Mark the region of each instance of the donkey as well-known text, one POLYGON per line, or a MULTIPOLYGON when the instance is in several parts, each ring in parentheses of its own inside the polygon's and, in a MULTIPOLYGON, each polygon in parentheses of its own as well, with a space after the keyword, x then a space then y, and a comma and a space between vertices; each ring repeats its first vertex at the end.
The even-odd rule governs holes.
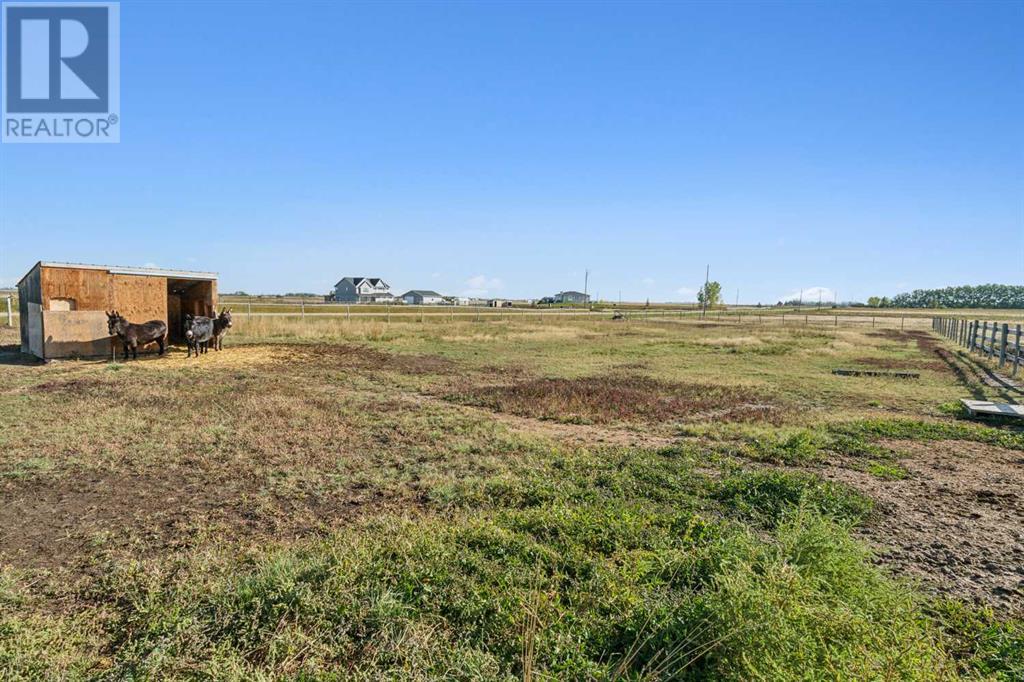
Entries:
POLYGON ((168 331, 167 324, 161 320, 154 320, 141 324, 131 323, 116 311, 107 312, 108 322, 108 331, 111 336, 116 334, 123 343, 124 353, 124 360, 128 359, 129 349, 131 349, 133 359, 137 359, 137 351, 138 347, 155 341, 159 346, 159 355, 163 355, 165 351, 168 331))
POLYGON ((191 357, 194 350, 196 358, 201 353, 206 353, 209 342, 213 336, 214 324, 214 320, 209 317, 186 315, 184 322, 185 334, 188 351, 187 357, 191 357))
POLYGON ((232 325, 230 309, 224 309, 217 317, 213 319, 213 336, 212 340, 214 349, 218 351, 222 350, 222 346, 223 338, 232 325))

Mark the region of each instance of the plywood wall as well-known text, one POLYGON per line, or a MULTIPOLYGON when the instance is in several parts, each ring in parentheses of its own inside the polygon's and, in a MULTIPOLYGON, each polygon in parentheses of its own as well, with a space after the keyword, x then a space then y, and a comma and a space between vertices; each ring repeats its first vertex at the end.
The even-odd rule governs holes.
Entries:
POLYGON ((41 267, 42 310, 49 310, 51 297, 74 299, 78 310, 110 310, 109 272, 102 270, 41 267))
POLYGON ((152 320, 160 320, 167 321, 167 305, 168 301, 167 280, 163 277, 126 275, 109 275, 111 279, 111 307, 130 321, 140 323, 152 320))
POLYGON ((103 311, 116 309, 131 322, 142 322, 167 319, 167 280, 163 277, 112 274, 103 270, 42 267, 41 272, 41 302, 43 310, 50 310, 52 299, 69 299, 74 301, 74 309, 80 311, 103 311))
MULTIPOLYGON (((43 358, 110 357, 112 340, 109 335, 106 314, 101 311, 42 311, 42 321, 45 337, 43 344, 43 358)), ((115 345, 120 349, 120 343, 115 345)))
POLYGON ((211 281, 198 281, 182 296, 181 305, 182 313, 196 315, 211 316, 215 314, 216 298, 216 283, 211 281))

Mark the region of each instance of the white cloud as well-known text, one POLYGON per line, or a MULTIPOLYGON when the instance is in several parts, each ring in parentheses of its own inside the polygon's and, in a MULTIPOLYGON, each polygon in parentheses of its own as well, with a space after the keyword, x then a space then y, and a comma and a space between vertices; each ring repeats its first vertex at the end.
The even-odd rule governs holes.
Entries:
POLYGON ((467 288, 463 290, 462 295, 473 297, 480 297, 487 296, 490 292, 502 289, 504 285, 502 279, 495 277, 490 277, 481 274, 469 278, 465 283, 467 288))
POLYGON ((186 260, 190 263, 194 263, 198 262, 198 259, 194 257, 187 257, 186 260))
POLYGON ((695 298, 699 290, 693 288, 687 287, 679 287, 676 291, 677 294, 684 298, 695 298))
POLYGON ((802 300, 806 303, 815 303, 820 300, 823 302, 832 302, 835 296, 835 292, 831 289, 827 287, 817 287, 806 287, 802 291, 798 289, 781 296, 777 299, 782 301, 799 300, 802 295, 802 300))
POLYGON ((644 286, 649 287, 653 287, 656 283, 654 279, 650 277, 646 277, 641 280, 641 281, 644 286))
POLYGON ((160 266, 155 263, 151 262, 148 262, 144 263, 143 267, 148 268, 160 268, 158 267, 160 266))

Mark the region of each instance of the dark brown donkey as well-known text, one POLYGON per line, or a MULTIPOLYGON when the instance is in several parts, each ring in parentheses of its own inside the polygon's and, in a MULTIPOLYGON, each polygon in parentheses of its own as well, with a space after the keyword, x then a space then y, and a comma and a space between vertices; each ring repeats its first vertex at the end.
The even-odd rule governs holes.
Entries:
POLYGON ((133 359, 137 359, 137 350, 140 345, 144 346, 155 341, 159 346, 159 354, 163 355, 165 351, 168 331, 167 324, 160 320, 154 320, 141 324, 131 323, 117 312, 107 312, 108 320, 108 330, 111 335, 117 335, 123 343, 124 351, 124 359, 128 359, 129 349, 131 349, 133 359))
POLYGON ((223 338, 232 325, 230 309, 224 309, 217 317, 213 319, 213 335, 212 340, 215 350, 222 350, 222 346, 223 338))

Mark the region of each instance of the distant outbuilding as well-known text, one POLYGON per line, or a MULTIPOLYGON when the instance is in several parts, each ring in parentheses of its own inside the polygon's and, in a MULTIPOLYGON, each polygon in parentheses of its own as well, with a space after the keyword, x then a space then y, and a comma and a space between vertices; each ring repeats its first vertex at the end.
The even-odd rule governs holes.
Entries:
POLYGON ((584 293, 576 291, 563 291, 551 297, 554 303, 586 304, 590 302, 590 296, 584 293))
POLYGON ((407 304, 412 305, 436 305, 445 303, 444 297, 440 294, 434 291, 428 290, 410 290, 401 296, 402 300, 407 304))
POLYGON ((116 310, 129 321, 139 323, 155 320, 167 322, 170 339, 180 339, 183 333, 182 321, 185 314, 210 316, 214 313, 217 300, 217 273, 164 269, 48 262, 40 261, 18 282, 21 341, 21 351, 44 359, 106 356, 112 352, 105 311, 116 310))

